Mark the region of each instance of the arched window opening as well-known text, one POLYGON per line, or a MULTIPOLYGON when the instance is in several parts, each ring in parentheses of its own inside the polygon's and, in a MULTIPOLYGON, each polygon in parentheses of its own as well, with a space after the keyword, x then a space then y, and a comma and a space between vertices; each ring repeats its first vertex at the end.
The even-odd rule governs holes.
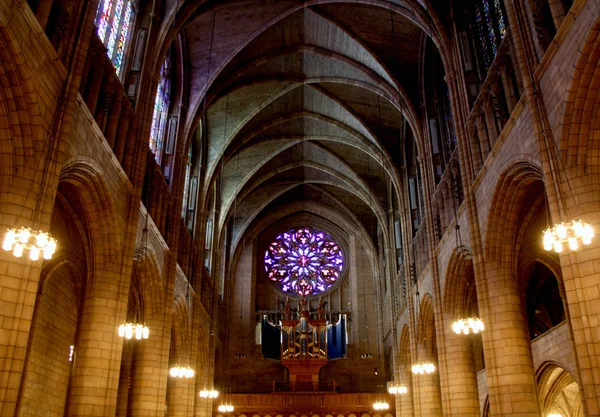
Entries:
POLYGON ((98 36, 107 49, 107 55, 114 67, 117 75, 120 76, 121 74, 129 44, 131 28, 135 13, 133 2, 128 0, 101 0, 97 10, 95 22, 98 36))
POLYGON ((409 193, 409 198, 412 228, 412 234, 415 235, 421 223, 422 217, 421 212, 422 192, 420 170, 417 155, 417 146, 410 130, 407 133, 405 143, 405 165, 407 170, 409 193))
POLYGON ((507 32, 507 23, 503 7, 502 0, 477 0, 473 5, 472 11, 474 26, 473 37, 477 39, 479 48, 475 48, 479 51, 480 66, 482 70, 482 80, 484 79, 488 68, 490 67, 496 55, 497 51, 507 32))
POLYGON ((531 13, 535 30, 537 34, 537 39, 540 57, 542 56, 552 41, 573 3, 572 0, 538 0, 529 4, 532 9, 531 13))
POLYGON ((565 313, 557 279, 548 267, 539 262, 535 262, 530 275, 528 286, 526 304, 531 340, 541 335, 565 320, 565 313))
POLYGON ((425 86, 430 137, 432 149, 435 179, 437 184, 441 179, 456 147, 456 133, 451 106, 448 86, 445 80, 445 74, 444 67, 436 47, 430 39, 427 43, 426 65, 430 70, 425 81, 425 86))
POLYGON ((151 127, 150 139, 149 144, 151 152, 154 154, 156 161, 160 166, 164 150, 164 144, 165 128, 169 105, 170 89, 170 75, 171 71, 170 58, 167 57, 162 66, 160 74, 160 80, 158 85, 154 103, 154 108, 151 127))
POLYGON ((189 204, 188 201, 190 198, 189 191, 190 185, 190 181, 192 165, 192 148, 191 145, 188 154, 188 159, 186 162, 186 166, 185 173, 183 194, 182 205, 182 218, 187 221, 188 213, 188 208, 189 204))
POLYGON ((542 415, 558 414, 563 416, 576 417, 581 417, 584 415, 583 410, 583 404, 580 387, 571 374, 565 369, 553 363, 548 363, 543 365, 537 379, 537 383, 540 408, 542 415))

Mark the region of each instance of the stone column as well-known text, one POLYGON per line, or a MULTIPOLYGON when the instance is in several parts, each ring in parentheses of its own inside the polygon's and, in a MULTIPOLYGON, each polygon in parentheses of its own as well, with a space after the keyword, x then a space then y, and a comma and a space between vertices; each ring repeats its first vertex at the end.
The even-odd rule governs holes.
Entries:
MULTIPOLYGON (((443 417, 440 383, 440 370, 436 365, 436 370, 430 374, 421 374, 413 375, 413 378, 418 380, 418 398, 420 402, 420 417, 443 417)), ((419 346, 420 353, 417 357, 419 362, 429 361, 435 363, 426 352, 423 346, 419 346)))
POLYGON ((498 416, 540 417, 529 333, 527 320, 521 308, 521 294, 520 289, 508 266, 503 263, 496 262, 488 264, 486 271, 486 280, 488 292, 486 296, 488 303, 487 317, 483 317, 487 329, 482 334, 486 360, 486 367, 491 415, 498 416))
MULTIPOLYGON (((88 417, 114 415, 116 411, 116 403, 119 381, 120 365, 123 340, 119 337, 117 332, 120 322, 125 316, 128 298, 126 292, 129 286, 124 284, 116 285, 125 281, 123 277, 108 271, 104 270, 95 272, 85 296, 78 340, 76 344, 78 349, 76 365, 73 372, 71 396, 69 400, 68 417, 83 416, 88 417)), ((119 268, 115 265, 103 265, 112 269, 119 268)))
MULTIPOLYGON (((472 335, 468 336, 455 334, 449 325, 446 325, 446 363, 447 368, 446 372, 449 385, 443 388, 448 392, 447 398, 451 409, 445 410, 450 416, 473 417, 479 417, 479 404, 477 380, 473 355, 469 338, 474 337, 481 337, 478 335, 472 335)), ((452 318, 446 321, 447 324, 451 323, 452 318)))
POLYGON ((185 417, 191 415, 194 408, 194 398, 192 398, 195 379, 177 378, 169 377, 167 385, 167 417, 185 417))
POLYGON ((130 398, 129 417, 165 417, 166 390, 168 373, 168 361, 170 337, 170 326, 166 327, 164 321, 159 319, 154 319, 146 323, 150 329, 150 336, 148 340, 132 341, 127 343, 136 343, 136 357, 130 390, 130 398))

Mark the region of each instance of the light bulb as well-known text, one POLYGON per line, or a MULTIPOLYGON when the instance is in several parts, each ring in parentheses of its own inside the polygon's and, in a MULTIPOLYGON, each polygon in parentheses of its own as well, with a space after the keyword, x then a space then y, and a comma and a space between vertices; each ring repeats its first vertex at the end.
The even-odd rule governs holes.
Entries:
POLYGON ((37 245, 39 249, 43 249, 48 243, 49 242, 47 233, 41 232, 40 232, 37 237, 36 240, 36 245, 37 245))
POLYGON ((573 249, 573 251, 578 249, 578 243, 576 238, 570 238, 568 239, 569 247, 572 251, 573 249))
POLYGON ((555 241, 554 244, 554 250, 557 254, 558 253, 562 252, 563 248, 561 242, 559 241, 555 241))
POLYGON ((44 248, 43 258, 47 259, 51 259, 56 249, 56 240, 51 238, 44 248))
POLYGON ((125 336, 127 339, 131 339, 133 336, 133 329, 131 324, 129 323, 128 322, 125 326, 125 336))
POLYGON ((149 328, 146 326, 144 326, 143 331, 143 337, 144 339, 148 339, 149 337, 149 328))
POLYGON ((580 221, 574 221, 573 224, 573 229, 576 236, 579 237, 583 236, 584 232, 584 228, 582 222, 580 221))
POLYGON ((458 320, 454 322, 452 326, 453 331, 457 334, 460 334, 462 329, 462 321, 458 320))
POLYGON ((556 232, 559 239, 565 239, 567 236, 567 230, 564 224, 562 223, 556 227, 556 232))
POLYGON ((124 337, 125 335, 125 328, 124 324, 121 324, 118 329, 118 334, 120 337, 124 337))
POLYGON ((13 255, 16 257, 21 257, 23 253, 23 246, 20 244, 15 244, 14 247, 13 251, 13 255))
POLYGON ((32 261, 36 261, 39 259, 39 255, 40 251, 36 246, 33 246, 30 248, 30 252, 29 256, 32 261))
POLYGON ((23 228, 22 228, 19 233, 19 234, 18 238, 21 243, 27 243, 29 239, 30 233, 29 229, 23 228))
POLYGON ((16 235, 14 229, 9 229, 6 234, 4 239, 2 248, 6 251, 10 251, 15 240, 16 235))

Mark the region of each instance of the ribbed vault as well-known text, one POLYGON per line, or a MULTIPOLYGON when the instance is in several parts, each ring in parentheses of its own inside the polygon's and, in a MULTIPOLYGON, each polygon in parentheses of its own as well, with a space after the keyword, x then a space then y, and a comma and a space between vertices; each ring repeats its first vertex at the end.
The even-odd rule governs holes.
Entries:
MULTIPOLYGON (((389 241, 387 225, 390 207, 406 204, 390 201, 390 195, 405 196, 402 177, 407 162, 404 152, 408 141, 417 141, 416 149, 422 149, 421 108, 422 66, 427 36, 438 46, 445 45, 446 34, 434 10, 426 10, 417 0, 389 1, 310 1, 299 3, 295 1, 185 1, 175 10, 172 4, 167 8, 156 57, 158 65, 174 33, 178 32, 184 52, 187 105, 182 130, 197 141, 193 148, 203 150, 196 157, 202 168, 198 206, 214 220, 216 246, 229 246, 229 253, 233 254, 244 233, 253 230, 275 211, 293 211, 312 203, 329 208, 322 215, 330 220, 333 214, 345 218, 376 245, 389 241)), ((447 58, 442 48, 442 61, 447 58)))

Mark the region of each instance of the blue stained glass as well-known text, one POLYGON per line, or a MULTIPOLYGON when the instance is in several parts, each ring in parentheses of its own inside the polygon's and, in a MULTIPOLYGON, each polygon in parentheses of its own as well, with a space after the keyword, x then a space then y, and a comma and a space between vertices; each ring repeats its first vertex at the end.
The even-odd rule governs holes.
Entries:
POLYGON ((119 75, 121 67, 122 61, 123 56, 126 44, 128 40, 128 35, 129 27, 132 15, 132 9, 131 2, 127 2, 127 6, 122 25, 120 37, 114 64, 116 71, 117 75, 119 75))
POLYGON ((491 15, 490 10, 489 0, 483 0, 483 6, 487 27, 488 34, 492 49, 493 56, 497 55, 496 54, 497 48, 496 36, 494 28, 494 23, 491 15))
POLYGON ((502 0, 494 0, 495 13, 497 18, 498 23, 498 27, 501 39, 505 39, 504 38, 506 34, 506 26, 500 2, 502 0))
POLYGON ((307 227, 293 229, 279 235, 275 239, 270 245, 264 256, 265 269, 270 280, 274 282, 283 292, 296 294, 305 297, 326 291, 339 279, 344 267, 344 257, 341 248, 328 234, 307 227))
POLYGON ((479 39, 485 66, 487 69, 490 65, 490 62, 487 44, 487 40, 485 32, 486 32, 485 26, 482 18, 480 9, 479 5, 476 6, 475 15, 476 21, 478 28, 479 39))

